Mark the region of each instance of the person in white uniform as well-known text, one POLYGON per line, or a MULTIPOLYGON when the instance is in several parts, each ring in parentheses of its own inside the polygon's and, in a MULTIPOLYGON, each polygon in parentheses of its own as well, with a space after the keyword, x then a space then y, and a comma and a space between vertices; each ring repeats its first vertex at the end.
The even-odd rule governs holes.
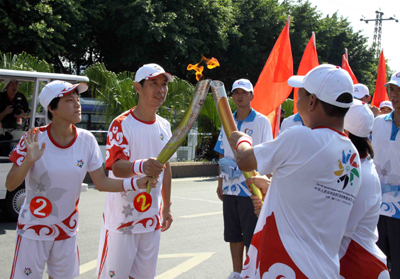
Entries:
POLYGON ((135 75, 135 89, 139 97, 137 106, 121 114, 112 121, 108 133, 106 151, 106 167, 109 171, 109 176, 114 178, 141 177, 146 175, 151 176, 159 176, 157 187, 148 194, 144 191, 125 193, 108 193, 105 201, 102 230, 99 244, 97 272, 99 278, 132 278, 137 279, 152 278, 156 276, 157 262, 161 232, 165 231, 170 227, 172 220, 170 194, 171 196, 171 169, 168 161, 164 166, 155 159, 172 136, 170 123, 156 114, 157 109, 164 103, 168 90, 168 82, 173 82, 173 77, 157 64, 147 64, 139 68, 135 75))
MULTIPOLYGON (((217 195, 223 202, 224 232, 224 240, 230 244, 230 248, 233 267, 233 271, 228 278, 240 278, 240 273, 242 269, 244 247, 248 250, 257 220, 257 216, 254 214, 252 201, 249 197, 251 194, 245 184, 245 178, 241 171, 237 168, 234 155, 230 147, 227 137, 222 129, 220 135, 214 150, 219 153, 219 161, 221 174, 218 180, 217 195)), ((254 97, 253 90, 253 86, 248 79, 239 79, 234 82, 232 88, 232 98, 237 108, 233 115, 238 129, 250 136, 255 143, 262 143, 273 139, 271 126, 267 117, 255 111, 251 106, 251 102, 254 97)))
POLYGON ((345 132, 358 150, 361 160, 361 178, 362 184, 349 217, 348 224, 345 234, 342 240, 339 252, 340 262, 340 274, 342 278, 361 279, 388 279, 390 278, 386 263, 386 257, 376 244, 378 237, 377 225, 379 217, 379 210, 381 202, 381 190, 379 178, 373 161, 374 153, 369 138, 374 122, 374 116, 372 112, 365 103, 355 99, 353 104, 346 115, 344 125, 345 132))
POLYGON ((146 177, 140 179, 132 178, 123 181, 107 178, 102 167, 103 161, 100 149, 93 135, 89 132, 73 126, 81 120, 81 108, 78 94, 87 90, 87 84, 72 84, 61 81, 53 81, 45 86, 41 92, 39 98, 41 105, 48 110, 48 116, 52 123, 46 126, 33 129, 24 135, 19 142, 10 159, 14 163, 7 177, 6 186, 9 191, 15 190, 25 180, 26 198, 20 212, 17 228, 17 234, 15 254, 10 279, 35 278, 41 279, 46 265, 49 278, 58 279, 76 278, 79 274, 79 255, 77 241, 78 222, 79 218, 78 207, 82 183, 87 172, 91 175, 93 182, 100 191, 110 191, 114 192, 131 191, 138 188, 145 188, 148 181, 155 188, 157 179, 146 177))
POLYGON ((243 133, 234 132, 229 140, 231 146, 237 148, 237 164, 242 171, 257 169, 261 175, 272 173, 271 185, 264 183, 265 179, 257 177, 249 178, 266 194, 244 267, 241 276, 245 278, 339 278, 339 262, 338 253, 341 241, 346 229, 347 221, 360 187, 360 160, 357 150, 344 133, 344 116, 353 102, 353 84, 349 74, 338 66, 324 64, 313 69, 304 76, 293 76, 288 81, 289 85, 299 88, 299 97, 297 107, 305 126, 297 126, 287 130, 272 141, 251 147, 249 138, 243 133))

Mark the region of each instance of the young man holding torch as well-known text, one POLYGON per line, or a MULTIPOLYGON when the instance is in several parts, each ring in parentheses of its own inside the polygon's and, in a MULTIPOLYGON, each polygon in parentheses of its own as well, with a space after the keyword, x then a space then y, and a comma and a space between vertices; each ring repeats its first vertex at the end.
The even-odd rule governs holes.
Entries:
POLYGON ((170 209, 171 177, 171 169, 168 162, 164 165, 155 159, 172 135, 170 123, 156 114, 157 109, 164 103, 168 90, 168 82, 173 82, 173 77, 157 64, 146 64, 137 71, 135 77, 135 89, 139 96, 138 105, 114 119, 110 126, 107 139, 106 164, 110 177, 123 178, 134 176, 142 177, 146 175, 160 178, 157 187, 151 190, 150 194, 137 189, 127 193, 111 193, 107 195, 103 217, 103 223, 99 246, 97 272, 99 278, 132 278, 136 279, 147 278, 155 278, 160 238, 160 232, 166 231, 171 226, 172 218, 170 209))
MULTIPOLYGON (((225 241, 230 243, 230 248, 233 266, 233 271, 228 278, 240 278, 240 273, 242 269, 244 246, 248 250, 257 220, 257 216, 254 213, 252 201, 249 197, 251 194, 244 182, 245 178, 236 165, 235 158, 224 131, 222 129, 217 143, 215 149, 220 155, 220 166, 221 174, 218 180, 217 195, 223 202, 224 230, 224 237, 225 241)), ((272 140, 272 129, 267 117, 257 112, 251 108, 251 102, 254 98, 253 91, 253 87, 250 81, 246 79, 239 79, 233 83, 232 90, 232 98, 237 108, 234 117, 238 130, 242 131, 251 137, 256 144, 272 140)))
POLYGON ((353 102, 353 84, 349 74, 339 67, 325 64, 314 68, 305 76, 293 76, 288 81, 289 85, 300 88, 297 107, 305 126, 297 126, 287 130, 272 141, 260 144, 253 148, 250 144, 251 140, 244 133, 234 132, 229 140, 232 148, 237 148, 237 164, 242 171, 257 169, 260 174, 274 173, 269 188, 260 183, 261 178, 255 177, 248 179, 258 185, 266 195, 243 270, 241 275, 246 278, 339 278, 339 262, 338 253, 340 244, 347 227, 347 221, 356 196, 360 188, 360 159, 355 147, 343 132, 344 116, 353 102))

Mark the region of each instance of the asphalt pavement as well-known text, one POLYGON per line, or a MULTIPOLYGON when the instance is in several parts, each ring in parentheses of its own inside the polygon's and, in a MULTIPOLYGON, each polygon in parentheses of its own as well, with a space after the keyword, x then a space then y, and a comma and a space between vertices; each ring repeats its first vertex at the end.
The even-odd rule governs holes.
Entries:
MULTIPOLYGON (((159 254, 157 279, 170 279, 174 278, 183 279, 226 278, 232 270, 232 266, 229 249, 229 244, 224 242, 223 235, 222 203, 218 198, 216 193, 217 183, 217 177, 210 177, 206 178, 181 178, 172 180, 172 212, 174 220, 170 229, 162 234, 159 254)), ((81 264, 80 268, 81 274, 78 279, 92 279, 96 278, 97 251, 100 233, 102 213, 106 194, 96 190, 92 184, 87 191, 82 192, 79 205, 80 219, 78 238, 81 264)), ((10 223, 0 214, 0 244, 1 250, 0 278, 9 278, 15 249, 16 223, 10 223)))

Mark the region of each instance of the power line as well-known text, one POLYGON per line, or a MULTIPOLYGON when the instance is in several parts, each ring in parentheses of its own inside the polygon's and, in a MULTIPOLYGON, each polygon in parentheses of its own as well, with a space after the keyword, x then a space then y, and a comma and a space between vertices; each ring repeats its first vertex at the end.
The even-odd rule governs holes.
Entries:
POLYGON ((399 22, 398 21, 395 17, 395 15, 392 17, 384 19, 383 17, 384 13, 379 10, 380 11, 375 11, 376 15, 376 19, 365 19, 365 17, 361 18, 360 21, 364 21, 368 24, 369 21, 375 21, 374 35, 372 48, 373 48, 375 52, 377 57, 379 56, 381 48, 381 44, 382 26, 382 21, 389 20, 395 20, 395 22, 399 22))

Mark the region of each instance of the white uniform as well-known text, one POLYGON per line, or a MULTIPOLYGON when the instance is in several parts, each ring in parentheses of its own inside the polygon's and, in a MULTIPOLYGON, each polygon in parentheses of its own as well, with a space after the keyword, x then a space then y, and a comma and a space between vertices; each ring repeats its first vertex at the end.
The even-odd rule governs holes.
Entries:
POLYGON ((348 220, 347 229, 341 243, 339 254, 340 259, 340 273, 343 278, 359 279, 370 278, 381 279, 390 278, 386 265, 386 257, 376 244, 378 237, 377 225, 379 217, 379 211, 381 200, 381 190, 379 178, 372 159, 363 158, 361 161, 362 171, 361 175, 362 181, 362 185, 355 201, 348 220))
MULTIPOLYGON (((254 145, 269 141, 273 139, 272 135, 272 131, 270 123, 267 117, 259 113, 252 109, 248 117, 241 121, 236 121, 236 112, 233 114, 238 130, 252 137, 253 145, 254 145)), ((223 195, 231 195, 249 197, 251 194, 249 190, 245 183, 246 179, 242 173, 240 177, 233 179, 229 179, 227 175, 222 174, 223 178, 223 195)), ((217 143, 214 150, 223 155, 224 157, 235 161, 235 158, 224 131, 221 130, 217 143)))
POLYGON ((254 147, 254 152, 260 174, 273 173, 273 177, 262 208, 243 270, 241 275, 245 278, 339 278, 339 263, 338 252, 341 240, 345 232, 347 220, 360 186, 360 162, 358 153, 349 139, 343 134, 328 128, 311 129, 301 126, 297 126, 286 131, 274 140, 254 147))
MULTIPOLYGON (((162 171, 156 188, 152 188, 150 193, 151 199, 139 195, 146 193, 146 188, 138 191, 117 193, 107 193, 104 210, 102 234, 100 240, 98 255, 98 270, 99 278, 109 278, 109 272, 115 272, 118 279, 129 276, 141 278, 145 276, 154 277, 156 272, 151 268, 144 268, 141 263, 136 266, 142 266, 143 270, 136 270, 134 274, 129 272, 135 263, 125 263, 117 260, 123 258, 137 260, 143 251, 135 255, 129 254, 133 249, 116 249, 120 244, 121 239, 129 239, 132 243, 136 242, 135 238, 141 238, 145 237, 135 234, 149 233, 156 236, 153 242, 148 242, 153 245, 151 265, 156 267, 158 251, 159 234, 151 233, 161 228, 161 209, 162 199, 161 192, 164 173, 162 171), (148 273, 139 273, 143 271, 148 273)), ((109 171, 109 177, 115 178, 111 170, 113 164, 120 159, 132 162, 136 160, 157 157, 172 135, 169 122, 157 115, 153 122, 143 122, 135 117, 131 109, 117 117, 110 126, 107 139, 106 162, 106 167, 109 171)), ((136 178, 144 177, 140 175, 136 178)))
POLYGON ((393 111, 392 113, 376 117, 374 123, 372 134, 372 144, 374 151, 374 160, 376 167, 382 186, 382 203, 380 211, 380 215, 382 215, 394 218, 400 219, 400 195, 398 195, 400 188, 400 136, 397 135, 400 128, 396 128, 394 122, 392 121, 393 117, 393 111))
MULTIPOLYGON (((69 278, 68 272, 61 275, 58 273, 50 274, 51 270, 49 263, 52 259, 52 252, 56 258, 57 254, 66 256, 67 251, 61 251, 51 247, 52 245, 62 247, 61 241, 72 238, 71 245, 68 249, 72 249, 72 255, 77 254, 76 239, 79 215, 78 206, 81 190, 81 185, 87 172, 91 172, 100 168, 103 162, 100 149, 93 135, 88 131, 74 127, 77 135, 68 147, 61 147, 55 142, 50 133, 50 125, 39 128, 39 146, 46 142, 46 149, 42 156, 30 169, 25 179, 26 197, 19 216, 17 230, 18 237, 17 242, 16 255, 14 260, 15 278, 20 278, 17 273, 22 272, 22 268, 30 268, 33 273, 40 272, 40 268, 36 271, 36 262, 40 257, 44 263, 48 256, 49 274, 56 278, 60 276, 69 278), (29 249, 29 245, 24 243, 25 239, 35 240, 35 243, 46 242, 47 252, 35 255, 35 251, 29 249), (18 258, 33 253, 35 263, 30 264, 27 257, 24 261, 18 258), (21 248, 26 247, 27 251, 21 248)), ((9 159, 19 167, 24 160, 27 150, 22 138, 9 159)))
POLYGON ((287 118, 286 118, 282 121, 279 133, 280 134, 287 129, 294 126, 300 125, 304 126, 304 124, 299 114, 300 113, 295 113, 297 114, 292 115, 287 118))

